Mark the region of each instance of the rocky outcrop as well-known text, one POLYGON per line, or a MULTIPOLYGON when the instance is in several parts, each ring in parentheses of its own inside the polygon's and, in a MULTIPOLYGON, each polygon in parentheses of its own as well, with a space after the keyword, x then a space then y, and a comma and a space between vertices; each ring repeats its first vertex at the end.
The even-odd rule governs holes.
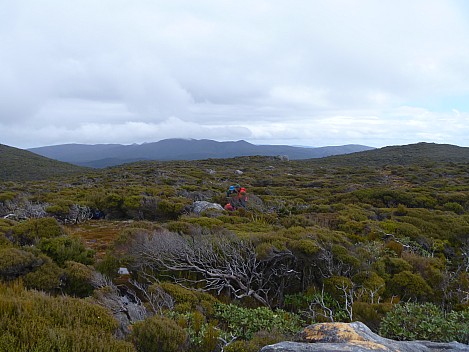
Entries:
POLYGON ((192 212, 199 214, 207 210, 217 210, 224 211, 224 209, 220 204, 207 202, 208 201, 197 201, 193 203, 192 208, 192 212))
POLYGON ((293 342, 283 342, 263 347, 260 352, 337 352, 341 351, 356 352, 436 352, 443 351, 447 352, 458 351, 469 351, 469 345, 454 342, 448 343, 440 343, 425 341, 397 341, 384 338, 374 333, 365 325, 359 322, 348 323, 324 323, 311 325, 305 328, 297 337, 297 341, 293 342))

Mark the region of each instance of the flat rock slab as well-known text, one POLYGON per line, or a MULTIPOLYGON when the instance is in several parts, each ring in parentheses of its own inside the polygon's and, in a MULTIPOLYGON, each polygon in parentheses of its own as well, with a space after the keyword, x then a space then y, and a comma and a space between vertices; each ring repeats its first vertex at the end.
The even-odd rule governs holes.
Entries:
POLYGON ((374 333, 365 325, 359 322, 348 323, 326 323, 310 325, 297 335, 297 342, 283 342, 263 347, 259 352, 332 352, 339 351, 350 352, 434 352, 469 351, 469 345, 454 342, 448 343, 440 343, 425 341, 397 341, 384 338, 374 333))

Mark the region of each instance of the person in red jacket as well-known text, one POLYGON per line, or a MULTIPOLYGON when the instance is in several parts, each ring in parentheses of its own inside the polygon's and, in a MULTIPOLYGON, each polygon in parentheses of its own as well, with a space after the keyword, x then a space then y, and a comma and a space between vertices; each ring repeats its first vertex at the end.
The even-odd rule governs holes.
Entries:
POLYGON ((248 198, 246 188, 242 187, 241 187, 239 192, 238 195, 238 202, 241 207, 246 208, 246 206, 248 198))

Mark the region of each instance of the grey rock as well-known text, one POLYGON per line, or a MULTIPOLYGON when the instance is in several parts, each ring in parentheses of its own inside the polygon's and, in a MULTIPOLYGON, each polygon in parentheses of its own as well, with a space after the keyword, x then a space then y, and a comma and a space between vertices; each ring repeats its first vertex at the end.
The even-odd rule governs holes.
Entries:
POLYGON ((197 201, 193 203, 192 208, 192 212, 193 212, 197 214, 203 213, 202 212, 210 209, 224 211, 224 209, 220 204, 207 202, 208 201, 197 201))
POLYGON ((337 351, 360 352, 436 352, 469 351, 469 345, 454 342, 448 343, 439 343, 427 341, 397 341, 384 338, 374 333, 365 325, 359 322, 354 322, 349 324, 343 323, 331 323, 315 324, 307 327, 297 336, 298 342, 281 342, 276 344, 263 347, 259 352, 333 352, 337 351))

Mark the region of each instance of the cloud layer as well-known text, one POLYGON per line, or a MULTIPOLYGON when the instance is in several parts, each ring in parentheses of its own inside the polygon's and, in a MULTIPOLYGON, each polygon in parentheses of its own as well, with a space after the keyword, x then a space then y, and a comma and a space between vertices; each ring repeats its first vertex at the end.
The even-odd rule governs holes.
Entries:
POLYGON ((321 1, 293 0, 287 3, 279 0, 233 1, 199 0, 148 1, 143 0, 17 1, 0 0, 0 143, 26 148, 61 143, 139 143, 174 137, 225 140, 244 139, 255 143, 298 144, 317 146, 354 143, 378 146, 428 141, 469 146, 469 102, 466 98, 469 92, 469 8, 464 1, 434 0, 395 1, 353 0, 335 0, 321 1))

